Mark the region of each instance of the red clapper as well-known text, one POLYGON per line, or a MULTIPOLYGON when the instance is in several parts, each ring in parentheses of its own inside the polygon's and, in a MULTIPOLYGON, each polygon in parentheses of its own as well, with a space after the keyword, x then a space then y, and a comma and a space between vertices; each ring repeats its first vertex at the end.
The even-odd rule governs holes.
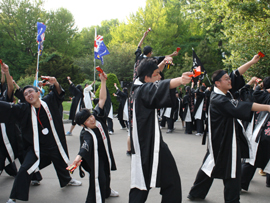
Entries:
POLYGON ((3 65, 2 59, 0 59, 0 64, 3 65))
POLYGON ((261 52, 260 52, 257 54, 261 57, 259 58, 263 58, 265 55, 261 52))
MULTIPOLYGON (((65 169, 68 170, 72 175, 74 171, 78 166, 76 163, 76 165, 73 164, 69 166, 65 169)), ((82 162, 82 160, 78 161, 81 162, 82 162)))
POLYGON ((42 77, 40 78, 44 80, 42 82, 43 84, 41 85, 45 86, 46 85, 46 81, 48 81, 49 77, 40 76, 42 77))
POLYGON ((263 80, 259 78, 255 80, 257 81, 256 82, 258 83, 262 81, 263 80))
POLYGON ((193 70, 194 74, 193 75, 189 75, 189 77, 194 77, 194 78, 200 75, 201 75, 202 71, 201 73, 201 66, 198 66, 197 68, 193 70))
POLYGON ((98 66, 97 65, 96 70, 105 77, 106 80, 107 78, 105 75, 103 70, 98 66))
POLYGON ((176 51, 178 52, 182 49, 180 47, 177 47, 176 51))

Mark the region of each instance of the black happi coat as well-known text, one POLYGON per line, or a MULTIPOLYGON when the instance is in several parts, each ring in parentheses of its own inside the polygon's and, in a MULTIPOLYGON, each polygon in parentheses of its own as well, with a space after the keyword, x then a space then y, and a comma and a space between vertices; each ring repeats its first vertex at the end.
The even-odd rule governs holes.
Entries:
MULTIPOLYGON (((19 129, 18 125, 13 121, 15 120, 8 119, 4 119, 7 118, 5 114, 1 114, 0 117, 1 122, 0 127, 0 155, 2 159, 3 159, 7 158, 10 163, 14 161, 17 158, 23 156, 23 148, 20 129, 19 129)), ((13 102, 13 94, 11 98, 8 98, 7 94, 7 90, 0 98, 0 101, 13 102)), ((0 171, 1 169, 2 171, 5 166, 3 164, 5 163, 1 163, 2 165, 0 165, 0 171)))
POLYGON ((128 97, 129 96, 125 93, 119 90, 117 90, 116 94, 119 101, 118 114, 118 120, 123 120, 123 112, 126 101, 128 97))
MULTIPOLYGON (((240 150, 241 141, 244 140, 248 142, 247 138, 240 138, 241 134, 239 134, 235 128, 236 124, 236 119, 240 119, 246 121, 250 121, 252 116, 251 110, 253 103, 249 102, 240 101, 233 99, 232 94, 228 92, 227 95, 221 92, 218 88, 214 87, 214 90, 211 95, 210 102, 208 120, 209 138, 208 150, 206 155, 201 169, 210 177, 215 178, 227 179, 230 178, 235 178, 237 172, 241 166, 241 154, 240 150)), ((234 71, 230 76, 232 80, 232 87, 233 87, 230 91, 235 94, 237 88, 239 88, 242 84, 243 79, 240 75, 238 71, 234 71)))
MULTIPOLYGON (((25 103, 13 104, 5 102, 0 102, 0 122, 11 121, 19 123, 21 128, 23 141, 24 146, 26 150, 34 147, 33 138, 33 130, 31 116, 31 106, 29 103, 25 103)), ((65 93, 63 89, 61 94, 59 95, 55 87, 54 86, 52 91, 41 99, 47 104, 53 119, 54 125, 61 144, 64 150, 66 155, 68 156, 67 144, 63 126, 62 118, 59 112, 59 107, 64 99, 64 95, 65 93)))
MULTIPOLYGON (((187 116, 188 110, 189 109, 190 111, 190 116, 192 121, 193 119, 193 115, 192 117, 194 110, 194 92, 193 94, 192 89, 189 95, 189 93, 186 93, 183 99, 183 105, 184 109, 183 116, 183 120, 184 122, 187 116)), ((192 122, 191 120, 190 122, 192 122)))
POLYGON ((133 114, 133 125, 131 137, 131 148, 132 152, 131 169, 131 188, 137 188, 143 190, 153 187, 160 186, 160 170, 158 170, 160 162, 160 149, 162 148, 169 151, 168 147, 162 138, 161 132, 159 127, 157 115, 157 109, 167 107, 171 107, 175 106, 175 89, 169 90, 170 80, 164 80, 154 83, 146 83, 142 84, 138 79, 135 82, 134 98, 132 110, 133 114), (155 148, 155 144, 159 143, 155 148))
MULTIPOLYGON (((256 120, 254 128, 255 129, 260 122, 263 122, 259 132, 257 134, 252 135, 255 136, 252 140, 251 138, 251 143, 253 147, 253 152, 255 152, 254 156, 254 160, 250 160, 250 163, 255 166, 259 168, 261 168, 268 173, 270 173, 270 114, 267 112, 260 112, 256 120)), ((256 87, 256 88, 253 94, 254 100, 255 102, 263 104, 270 104, 270 95, 266 90, 260 91, 260 87, 256 87)))
MULTIPOLYGON (((201 104, 203 102, 202 106, 203 104, 204 106, 205 100, 205 93, 200 91, 199 88, 196 91, 196 102, 194 106, 193 116, 194 118, 197 112, 198 111, 201 104)), ((205 120, 206 117, 205 114, 204 108, 203 108, 200 110, 202 111, 197 113, 200 113, 201 115, 200 121, 201 120, 205 120)))
POLYGON ((83 96, 83 92, 82 92, 77 88, 76 87, 73 83, 71 83, 69 89, 70 93, 74 96, 72 99, 72 103, 70 108, 69 119, 70 120, 74 120, 75 118, 75 114, 77 113, 77 109, 79 111, 80 109, 85 107, 84 105, 83 96))
MULTIPOLYGON (((101 169, 107 176, 105 177, 110 177, 110 170, 116 170, 116 166, 111 146, 110 138, 108 134, 108 129, 106 125, 106 115, 104 115, 104 110, 97 106, 93 111, 93 115, 95 116, 96 120, 100 122, 104 130, 107 141, 106 145, 107 145, 110 157, 111 163, 111 169, 109 166, 109 160, 105 149, 104 144, 100 130, 98 128, 92 129, 95 135, 91 135, 91 133, 84 128, 82 130, 80 136, 80 148, 79 155, 82 156, 82 167, 90 173, 90 187, 94 187, 94 188, 98 187, 95 182, 95 167, 95 163, 99 162, 98 163, 99 172, 101 169), (95 147, 93 136, 95 136, 97 143, 97 149, 95 147), (97 155, 98 160, 95 159, 95 151, 97 150, 97 155)), ((95 191, 95 194, 88 194, 88 196, 94 195, 98 195, 99 192, 104 186, 99 177, 98 178, 99 184, 103 185, 98 190, 94 189, 90 191, 95 191)), ((106 195, 101 190, 102 202, 104 201, 106 195)), ((108 184, 111 182, 107 179, 106 182, 108 184)), ((94 202, 96 199, 96 197, 92 197, 94 202)))

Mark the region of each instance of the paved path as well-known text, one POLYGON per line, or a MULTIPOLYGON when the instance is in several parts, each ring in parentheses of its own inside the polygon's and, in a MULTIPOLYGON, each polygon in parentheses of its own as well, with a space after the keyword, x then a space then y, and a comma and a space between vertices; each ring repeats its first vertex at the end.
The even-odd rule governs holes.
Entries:
MULTIPOLYGON (((166 129, 162 129, 163 136, 164 140, 168 145, 176 161, 181 178, 182 187, 183 203, 192 203, 186 197, 192 185, 198 170, 201 164, 206 151, 206 146, 201 146, 201 137, 193 135, 186 135, 182 129, 181 122, 176 122, 176 129, 173 134, 166 134, 166 129)), ((79 187, 66 187, 62 189, 59 186, 58 180, 52 164, 50 166, 42 170, 43 179, 40 186, 30 186, 30 203, 84 203, 87 194, 88 186, 88 182, 87 173, 85 178, 81 179, 79 176, 78 171, 75 171, 73 177, 83 182, 83 185, 79 187)), ((112 145, 118 170, 111 173, 112 178, 111 185, 112 188, 119 192, 120 197, 112 197, 107 199, 105 203, 127 203, 130 183, 130 157, 126 155, 126 146, 127 132, 124 130, 120 130, 120 126, 117 118, 114 118, 114 126, 115 134, 111 136, 112 145)), ((265 187, 265 178, 256 173, 250 187, 249 192, 242 192, 241 197, 241 202, 244 203, 270 203, 270 188, 265 187)), ((196 202, 211 203, 220 203, 224 202, 223 197, 223 185, 222 180, 215 180, 205 200, 196 202)), ((10 177, 4 172, 0 177, 0 203, 5 203, 9 196, 14 178, 10 177)), ((71 161, 75 158, 79 148, 79 133, 81 128, 77 125, 73 132, 73 136, 68 136, 67 139, 69 152, 71 161)), ((159 194, 159 189, 155 188, 150 191, 148 198, 147 203, 156 203, 161 202, 161 197, 159 194)), ((70 127, 70 123, 65 123, 64 126, 67 133, 70 127)), ((16 201, 20 203, 23 201, 16 201)))

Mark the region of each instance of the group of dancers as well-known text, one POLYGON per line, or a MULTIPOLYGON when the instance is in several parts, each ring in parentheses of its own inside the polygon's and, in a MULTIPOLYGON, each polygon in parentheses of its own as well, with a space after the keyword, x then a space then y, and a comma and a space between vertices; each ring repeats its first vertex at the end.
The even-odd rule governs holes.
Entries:
MULTIPOLYGON (((229 74, 222 70, 215 71, 212 76, 213 85, 211 89, 197 83, 197 90, 186 86, 186 95, 181 101, 175 90, 181 85, 186 85, 192 82, 192 72, 184 72, 180 78, 165 79, 162 72, 166 66, 179 53, 176 51, 169 55, 158 57, 152 57, 152 47, 146 46, 141 51, 141 46, 149 30, 143 36, 135 53, 136 57, 133 82, 128 99, 128 114, 123 112, 121 124, 122 128, 128 127, 128 150, 131 157, 131 185, 129 195, 129 203, 141 203, 146 202, 150 188, 159 187, 163 202, 178 203, 182 201, 181 181, 177 166, 169 147, 163 140, 158 117, 158 109, 165 109, 164 112, 171 108, 170 114, 182 104, 185 108, 184 112, 178 114, 185 123, 185 133, 191 133, 194 120, 196 124, 197 135, 208 134, 207 152, 188 196, 189 200, 205 199, 212 183, 215 178, 223 179, 224 187, 224 202, 229 203, 240 203, 240 189, 247 190, 257 167, 267 172, 266 187, 270 186, 269 174, 270 170, 269 154, 270 110, 270 77, 265 78, 259 85, 259 79, 255 77, 246 85, 243 76, 249 68, 261 59, 257 54, 248 62, 229 74), (128 123, 124 121, 123 117, 127 117, 128 123), (252 90, 251 85, 256 86, 252 90)), ((17 200, 28 201, 29 187, 32 181, 39 182, 42 178, 38 171, 53 163, 61 186, 80 186, 81 182, 71 177, 67 168, 69 160, 68 150, 61 112, 61 104, 64 99, 65 92, 55 77, 43 76, 45 83, 51 86, 49 93, 41 99, 39 90, 36 86, 28 85, 15 91, 20 103, 13 103, 14 85, 7 66, 4 62, 1 66, 2 76, 5 75, 7 87, 1 90, 0 105, 1 140, 0 157, 0 171, 6 170, 9 174, 16 177, 7 203, 13 203, 17 200), (17 173, 14 163, 15 158, 20 158, 21 165, 17 173)), ((84 170, 89 173, 89 188, 85 203, 104 203, 106 198, 119 196, 118 192, 110 188, 111 171, 117 169, 113 153, 113 147, 110 141, 110 125, 108 119, 112 111, 112 106, 109 93, 106 86, 106 73, 99 75, 101 83, 99 95, 95 102, 95 108, 89 108, 85 105, 80 108, 76 107, 70 131, 70 135, 76 124, 82 127, 80 135, 80 147, 72 165, 79 168, 81 177, 85 176, 84 170)), ((69 77, 70 89, 75 94, 83 94, 82 87, 79 93, 69 77)), ((121 92, 114 83, 118 97, 124 94, 125 102, 127 98, 125 89, 121 92)), ((168 123, 168 133, 172 132, 174 128, 172 124, 175 120, 174 116, 168 123)), ((126 102, 121 104, 125 110, 126 102)), ((82 103, 82 96, 77 103, 82 103)), ((91 88, 87 88, 88 94, 91 88)))

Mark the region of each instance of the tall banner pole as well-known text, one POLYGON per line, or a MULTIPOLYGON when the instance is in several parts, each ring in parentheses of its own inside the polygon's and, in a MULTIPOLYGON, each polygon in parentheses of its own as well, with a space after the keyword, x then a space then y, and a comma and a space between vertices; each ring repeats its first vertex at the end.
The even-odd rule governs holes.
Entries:
MULTIPOLYGON (((95 54, 94 52, 94 82, 96 79, 96 70, 95 72, 96 68, 95 70, 96 65, 95 54)), ((95 33, 94 44, 95 42, 97 33, 96 30, 96 26, 95 29, 95 33)), ((95 82, 94 85, 94 92, 96 90, 95 86, 95 82)), ((94 51, 95 51, 95 50, 94 49, 94 51)))
MULTIPOLYGON (((36 87, 38 84, 37 80, 38 82, 38 77, 39 65, 39 48, 38 49, 38 53, 37 51, 38 55, 37 62, 36 77, 35 79, 36 81, 36 87)), ((38 47, 39 47, 39 43, 41 42, 38 42, 38 47)))

